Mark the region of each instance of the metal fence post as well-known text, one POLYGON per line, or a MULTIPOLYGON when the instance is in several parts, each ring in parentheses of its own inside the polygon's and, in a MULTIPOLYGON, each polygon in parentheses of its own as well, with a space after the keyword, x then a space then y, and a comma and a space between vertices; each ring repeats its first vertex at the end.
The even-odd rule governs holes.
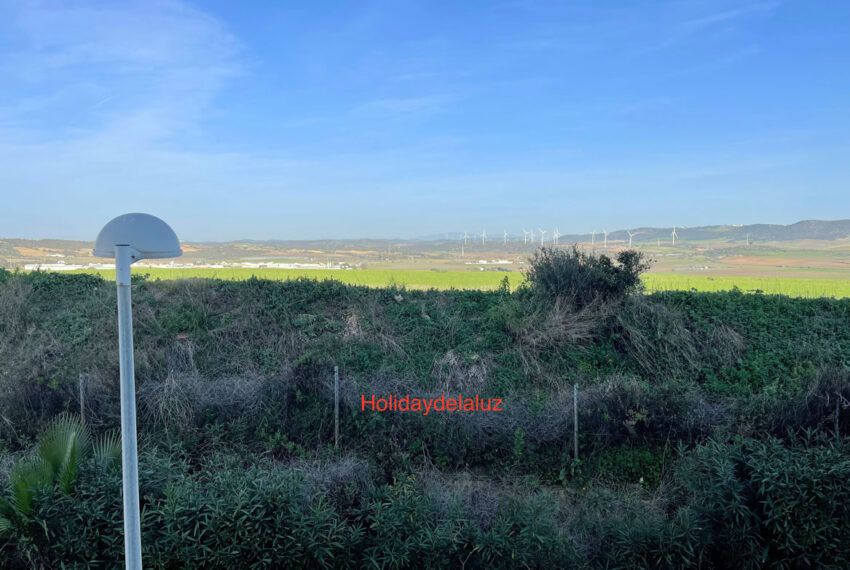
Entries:
POLYGON ((339 446, 339 367, 335 365, 334 370, 334 445, 337 450, 339 446))
POLYGON ((87 390, 87 383, 88 379, 85 373, 79 373, 79 387, 80 409, 80 414, 81 420, 85 425, 86 419, 86 404, 85 402, 87 390))
POLYGON ((574 420, 574 459, 578 460, 579 456, 578 435, 578 407, 577 403, 578 391, 578 387, 577 382, 574 386, 573 410, 574 420))

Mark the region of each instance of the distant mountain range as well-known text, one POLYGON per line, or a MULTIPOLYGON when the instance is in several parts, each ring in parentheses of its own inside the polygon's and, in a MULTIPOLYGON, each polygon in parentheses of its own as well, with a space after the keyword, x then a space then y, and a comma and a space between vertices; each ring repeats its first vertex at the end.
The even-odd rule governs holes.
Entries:
MULTIPOLYGON (((424 251, 445 249, 446 243, 454 247, 464 238, 461 231, 446 234, 427 236, 410 239, 327 239, 305 240, 242 240, 230 242, 184 242, 188 258, 204 257, 218 259, 264 257, 277 255, 288 250, 297 250, 305 254, 324 252, 350 253, 381 252, 420 250, 424 251)), ((788 225, 768 224, 702 226, 698 227, 676 227, 677 245, 698 242, 741 244, 748 240, 752 243, 850 239, 850 219, 828 221, 808 220, 788 225)), ((90 257, 92 242, 51 239, 34 240, 11 238, 0 238, 0 263, 13 259, 78 258, 90 257)), ((608 232, 608 242, 628 243, 630 231, 634 244, 660 241, 664 245, 671 241, 672 227, 639 227, 608 232)), ((591 241, 591 234, 560 234, 560 245, 591 241)), ((471 231, 467 241, 470 249, 482 248, 480 234, 471 231)), ((509 243, 514 245, 508 249, 523 248, 523 235, 511 234, 509 243)), ((502 233, 488 236, 486 246, 494 246, 502 242, 502 233)), ((605 237, 600 229, 595 236, 596 243, 601 244, 605 237)), ((547 229, 546 241, 551 244, 553 229, 547 229)), ((534 231, 534 241, 539 243, 539 230, 534 231)))
MULTIPOLYGON (((850 219, 829 221, 807 220, 788 225, 768 224, 724 225, 676 228, 677 239, 684 241, 698 241, 711 240, 733 242, 740 242, 748 240, 762 242, 768 241, 833 240, 850 238, 850 219)), ((660 239, 671 239, 673 227, 661 228, 642 227, 626 230, 620 230, 609 233, 609 239, 628 241, 628 231, 632 231, 634 243, 660 239)), ((568 237, 575 238, 571 241, 587 241, 588 234, 581 236, 562 236, 562 240, 568 237)))
MULTIPOLYGON (((751 241, 833 240, 850 238, 850 219, 828 221, 807 220, 788 225, 770 224, 728 225, 719 225, 676 228, 677 240, 690 241, 714 240, 731 242, 746 241, 748 236, 751 241)), ((628 241, 630 231, 633 236, 633 243, 653 241, 660 239, 670 240, 673 227, 638 227, 608 232, 609 240, 628 241)), ((591 240, 591 233, 582 234, 560 234, 560 243, 585 242, 591 240)), ((441 236, 430 236, 419 238, 424 241, 447 241, 462 239, 463 233, 454 231, 447 240, 445 234, 441 236)), ((480 242, 480 234, 470 233, 469 242, 480 242)), ((502 239, 502 235, 491 235, 488 239, 493 242, 502 239)), ((603 239, 603 233, 601 229, 596 232, 596 240, 603 239)), ((551 239, 553 228, 547 228, 547 239, 551 239)), ((538 229, 533 233, 539 237, 538 229)), ((514 239, 518 236, 509 234, 514 239)))

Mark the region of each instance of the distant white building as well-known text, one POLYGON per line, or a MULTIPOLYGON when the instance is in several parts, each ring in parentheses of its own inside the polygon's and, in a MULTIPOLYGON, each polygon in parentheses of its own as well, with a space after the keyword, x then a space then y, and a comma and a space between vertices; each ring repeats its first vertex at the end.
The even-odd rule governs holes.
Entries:
POLYGON ((464 263, 470 265, 509 265, 513 264, 513 261, 502 259, 497 259, 493 260, 486 260, 470 261, 464 263))
POLYGON ((28 271, 69 271, 83 269, 87 266, 72 264, 67 264, 63 261, 57 261, 59 262, 50 263, 25 264, 24 269, 28 271))

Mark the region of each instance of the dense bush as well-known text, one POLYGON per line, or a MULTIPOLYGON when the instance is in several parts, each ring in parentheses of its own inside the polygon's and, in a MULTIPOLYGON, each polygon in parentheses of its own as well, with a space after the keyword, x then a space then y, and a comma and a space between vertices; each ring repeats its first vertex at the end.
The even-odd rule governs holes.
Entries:
POLYGON ((819 430, 823 432, 830 432, 834 435, 850 435, 850 370, 832 367, 821 370, 817 377, 809 383, 805 390, 789 398, 771 399, 766 409, 762 409, 760 414, 753 418, 765 430, 782 437, 790 433, 797 434, 805 430, 819 430))
POLYGON ((709 442, 684 459, 675 479, 682 501, 693 511, 704 534, 705 559, 718 567, 760 567, 764 566, 813 568, 818 567, 846 568, 850 563, 850 551, 846 543, 850 530, 850 441, 839 442, 810 434, 804 438, 787 443, 777 439, 755 440, 739 440, 728 444, 709 442))
MULTIPOLYGON (((312 476, 317 472, 258 460, 252 466, 230 457, 214 457, 195 473, 177 460, 143 454, 140 485, 143 511, 143 557, 147 568, 201 567, 208 568, 236 568, 329 567, 447 568, 465 564, 468 568, 565 567, 578 561, 577 549, 558 522, 553 502, 533 494, 505 499, 486 524, 480 524, 457 496, 441 502, 412 475, 388 485, 360 488, 356 509, 346 510, 327 500, 321 481, 312 476)), ((120 473, 89 462, 82 471, 74 493, 69 495, 48 487, 35 503, 30 536, 11 531, 0 535, 0 550, 9 568, 79 566, 111 569, 123 559, 123 534, 121 528, 120 473)), ((333 464, 324 464, 322 469, 334 469, 333 464)))
MULTIPOLYGON (((216 568, 343 567, 484 567, 715 568, 807 567, 844 568, 850 561, 844 544, 850 532, 850 442, 813 436, 793 441, 741 439, 728 443, 710 441, 683 456, 670 484, 649 495, 646 491, 615 491, 592 485, 588 490, 566 494, 547 490, 532 480, 483 480, 470 474, 459 476, 432 471, 414 472, 387 484, 372 484, 367 468, 350 457, 337 461, 279 463, 256 456, 214 455, 194 466, 174 454, 142 453, 140 476, 145 564, 151 568, 198 567, 216 568)), ((33 498, 30 514, 24 524, 0 529, 0 554, 9 568, 114 567, 122 558, 120 471, 92 459, 82 462, 72 489, 66 491, 59 483, 45 486, 33 498)))
POLYGON ((704 365, 701 374, 705 379, 705 386, 715 393, 734 396, 751 395, 760 392, 785 398, 796 394, 825 367, 850 368, 847 356, 850 352, 850 299, 798 299, 776 295, 746 294, 738 291, 716 293, 670 292, 652 294, 650 299, 675 308, 691 322, 694 331, 708 331, 719 324, 729 327, 742 337, 741 357, 729 365, 720 367, 704 365))
POLYGON ((551 248, 540 248, 529 261, 529 268, 526 272, 527 280, 533 290, 551 298, 559 298, 568 302, 574 307, 581 308, 597 301, 608 301, 621 299, 630 293, 637 291, 641 288, 640 274, 649 268, 649 264, 645 261, 643 254, 635 250, 627 250, 617 253, 616 261, 605 255, 598 255, 581 250, 576 245, 569 249, 551 248))
POLYGON ((685 382, 670 382, 658 384, 627 375, 613 375, 602 379, 594 385, 581 391, 579 416, 582 431, 593 435, 601 447, 628 440, 646 440, 660 442, 691 442, 701 440, 725 425, 728 420, 727 411, 722 403, 709 402, 693 384, 685 382))

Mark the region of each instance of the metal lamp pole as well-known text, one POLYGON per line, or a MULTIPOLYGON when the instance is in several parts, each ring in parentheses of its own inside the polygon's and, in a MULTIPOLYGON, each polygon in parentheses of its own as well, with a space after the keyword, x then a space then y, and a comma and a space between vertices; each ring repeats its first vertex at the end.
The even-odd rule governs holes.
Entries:
POLYGON ((125 549, 125 564, 127 570, 142 570, 141 545, 141 530, 138 485, 138 464, 135 391, 131 291, 131 273, 130 266, 134 260, 130 245, 115 245, 119 340, 121 428, 125 549))
POLYGON ((142 259, 157 259, 179 257, 182 253, 179 240, 173 230, 162 220, 152 215, 141 213, 130 213, 114 218, 102 228, 95 242, 93 256, 115 259, 118 312, 122 461, 123 507, 125 542, 125 564, 127 570, 142 570, 141 541, 141 528, 139 496, 137 438, 131 294, 131 264, 142 259))

